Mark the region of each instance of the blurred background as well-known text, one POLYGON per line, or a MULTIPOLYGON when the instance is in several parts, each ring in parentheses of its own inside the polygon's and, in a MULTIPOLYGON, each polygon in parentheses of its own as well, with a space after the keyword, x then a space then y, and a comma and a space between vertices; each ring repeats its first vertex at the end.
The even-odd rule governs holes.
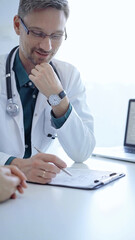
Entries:
MULTIPOLYGON (((87 90, 87 102, 94 117, 95 133, 97 146, 115 146, 123 144, 127 110, 128 102, 129 98, 135 98, 135 0, 86 0, 69 0, 70 8, 70 16, 67 23, 67 27, 68 39, 63 44, 57 55, 57 58, 69 62, 78 68, 87 90)), ((19 0, 14 0, 10 1, 0 0, 1 11, 0 18, 0 54, 4 54, 9 52, 11 48, 18 44, 18 36, 14 33, 13 26, 13 17, 17 12, 19 0)))

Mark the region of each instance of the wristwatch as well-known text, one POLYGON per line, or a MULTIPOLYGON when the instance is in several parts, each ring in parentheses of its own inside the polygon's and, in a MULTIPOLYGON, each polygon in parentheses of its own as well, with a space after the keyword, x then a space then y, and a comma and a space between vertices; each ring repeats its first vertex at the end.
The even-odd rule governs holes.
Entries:
POLYGON ((65 91, 64 90, 62 91, 57 95, 55 93, 54 95, 50 95, 47 101, 49 104, 49 105, 54 106, 55 106, 59 105, 61 101, 66 95, 65 91))

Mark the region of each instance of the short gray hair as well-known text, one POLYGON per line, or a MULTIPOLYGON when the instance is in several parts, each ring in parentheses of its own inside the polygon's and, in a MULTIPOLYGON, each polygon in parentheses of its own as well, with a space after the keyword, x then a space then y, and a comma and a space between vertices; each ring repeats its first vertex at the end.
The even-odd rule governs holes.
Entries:
POLYGON ((22 18, 23 18, 28 14, 34 10, 37 9, 45 9, 49 7, 50 7, 60 10, 64 11, 64 13, 67 19, 69 15, 69 9, 68 0, 20 0, 19 5, 18 11, 18 15, 22 18))

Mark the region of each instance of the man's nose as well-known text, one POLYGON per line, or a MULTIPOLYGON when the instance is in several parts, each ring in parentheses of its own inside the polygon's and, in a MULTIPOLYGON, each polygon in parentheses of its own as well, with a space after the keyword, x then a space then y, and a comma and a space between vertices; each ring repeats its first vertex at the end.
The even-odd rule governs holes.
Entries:
POLYGON ((51 40, 49 36, 47 36, 43 39, 42 40, 40 43, 40 48, 44 49, 44 51, 50 51, 52 48, 52 44, 51 40))

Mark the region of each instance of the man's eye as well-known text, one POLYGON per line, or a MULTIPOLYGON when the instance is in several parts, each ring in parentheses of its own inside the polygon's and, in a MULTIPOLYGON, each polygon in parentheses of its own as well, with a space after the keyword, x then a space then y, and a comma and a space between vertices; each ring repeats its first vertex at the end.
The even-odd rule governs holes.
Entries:
POLYGON ((62 38, 63 35, 61 34, 54 34, 56 35, 51 35, 51 38, 54 39, 58 39, 62 38))
POLYGON ((41 32, 31 31, 32 34, 36 37, 44 37, 44 34, 41 32))

